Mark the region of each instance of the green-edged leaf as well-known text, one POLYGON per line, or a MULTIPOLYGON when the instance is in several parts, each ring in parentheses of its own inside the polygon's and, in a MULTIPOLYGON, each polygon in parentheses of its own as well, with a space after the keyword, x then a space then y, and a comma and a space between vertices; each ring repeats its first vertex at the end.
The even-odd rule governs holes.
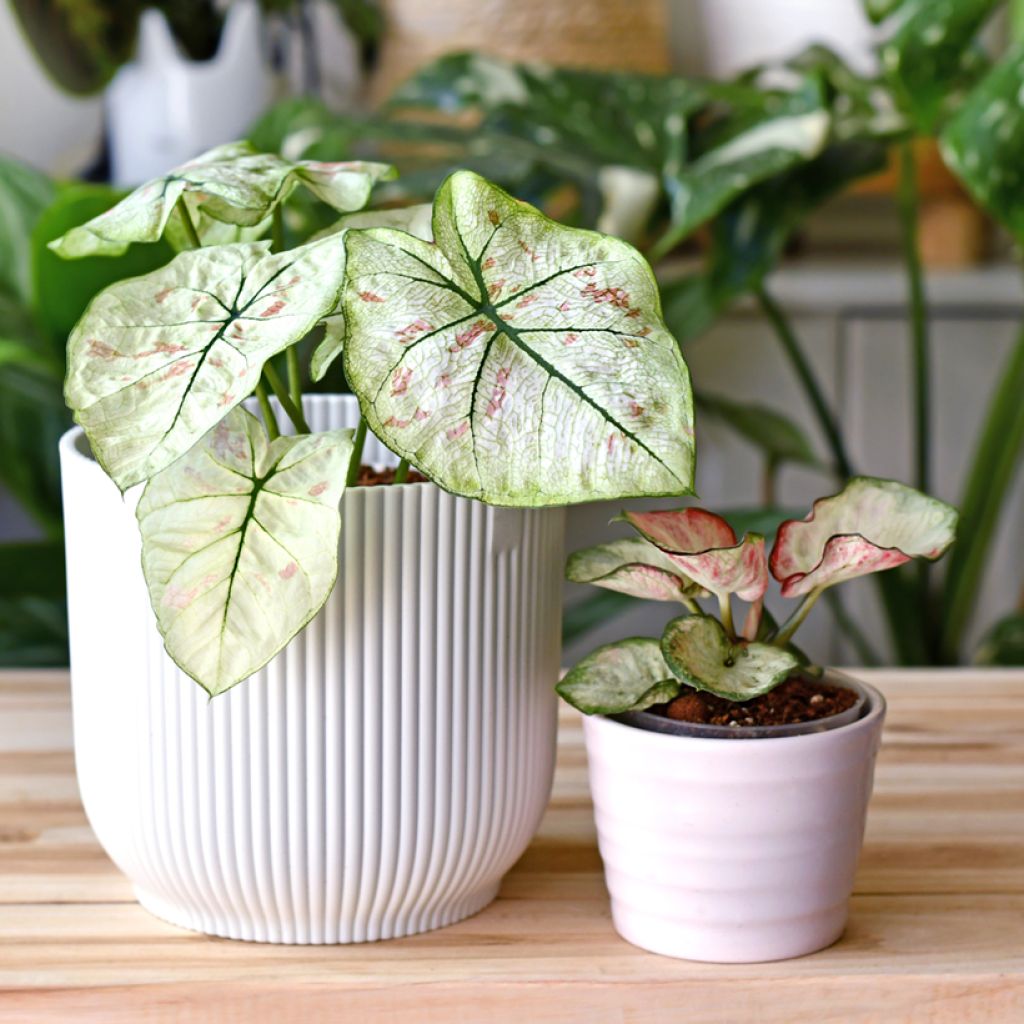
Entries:
POLYGON ((803 521, 789 520, 780 526, 770 560, 771 573, 782 583, 782 596, 794 597, 867 574, 900 566, 916 556, 932 560, 941 556, 954 540, 958 516, 956 508, 897 482, 866 477, 852 478, 841 493, 815 502, 809 515, 803 521))
POLYGON ((595 585, 643 599, 662 601, 679 601, 684 597, 705 597, 704 589, 684 576, 660 550, 643 540, 634 538, 624 538, 573 553, 567 561, 566 578, 572 582, 595 585))
POLYGON ((215 148, 161 177, 145 183, 107 212, 70 231, 52 243, 51 248, 67 259, 95 254, 118 255, 134 242, 155 242, 161 237, 170 218, 181 216, 174 207, 179 197, 189 194, 190 213, 200 212, 215 221, 246 228, 261 224, 300 183, 328 205, 343 212, 363 207, 375 182, 395 175, 392 167, 382 164, 356 162, 328 163, 313 161, 291 162, 274 154, 258 153, 247 142, 236 142, 215 148))
POLYGON ((69 339, 69 369, 65 397, 88 435, 95 456, 122 489, 148 478, 178 459, 227 412, 252 392, 266 359, 300 339, 334 307, 344 274, 342 245, 331 239, 273 255, 266 241, 183 253, 162 269, 109 287, 94 300, 69 339))
POLYGON ((787 650, 758 642, 731 641, 718 621, 708 616, 688 616, 674 619, 666 628, 661 641, 661 650, 667 664, 678 679, 696 688, 733 701, 747 700, 765 693, 783 681, 799 667, 798 659, 787 650))
POLYGON ((979 646, 973 659, 976 664, 996 666, 1024 666, 1024 612, 1018 611, 1000 620, 986 633, 979 646))
POLYGON ((614 714, 632 710, 642 710, 655 704, 668 701, 679 695, 681 688, 664 661, 658 641, 648 638, 632 638, 603 646, 586 657, 568 672, 556 688, 562 698, 585 714, 614 714))
POLYGON ((54 186, 46 176, 26 165, 12 160, 0 158, 0 291, 4 291, 26 304, 31 297, 30 260, 30 246, 32 230, 43 211, 53 198, 54 186))
POLYGON ((939 145, 946 164, 961 180, 976 200, 982 205, 1020 241, 1024 239, 1024 181, 1021 158, 1024 141, 1024 107, 1020 99, 1024 86, 1024 43, 1017 43, 998 63, 980 84, 970 94, 942 132, 939 145))
POLYGON ((762 450, 772 462, 795 462, 813 466, 820 465, 805 434, 793 421, 772 409, 758 404, 736 402, 706 393, 696 395, 697 407, 725 422, 749 442, 762 450))
POLYGON ((442 186, 434 203, 434 245, 388 228, 346 233, 348 262, 344 310, 349 335, 345 345, 345 372, 372 430, 390 447, 449 491, 497 504, 540 506, 642 494, 681 494, 693 488, 692 402, 688 374, 677 345, 662 322, 657 286, 647 262, 627 244, 595 233, 562 227, 473 173, 459 171, 442 186))
POLYGON ((336 576, 340 517, 338 508, 353 447, 351 430, 281 438, 269 444, 259 420, 240 408, 230 413, 182 460, 149 481, 136 510, 143 540, 143 567, 157 623, 171 658, 212 695, 220 694, 262 667, 314 616, 328 598, 336 576))

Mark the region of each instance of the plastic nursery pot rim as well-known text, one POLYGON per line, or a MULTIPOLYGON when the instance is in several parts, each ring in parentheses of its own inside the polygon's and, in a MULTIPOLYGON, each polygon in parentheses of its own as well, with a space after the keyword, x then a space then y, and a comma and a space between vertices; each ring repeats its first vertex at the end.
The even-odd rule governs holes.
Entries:
POLYGON ((813 721, 784 725, 740 726, 726 726, 679 721, 648 711, 630 711, 606 717, 611 721, 646 732, 705 739, 776 739, 797 737, 833 731, 856 723, 885 707, 884 699, 878 691, 842 673, 827 670, 821 681, 853 691, 857 694, 857 703, 841 713, 813 721))

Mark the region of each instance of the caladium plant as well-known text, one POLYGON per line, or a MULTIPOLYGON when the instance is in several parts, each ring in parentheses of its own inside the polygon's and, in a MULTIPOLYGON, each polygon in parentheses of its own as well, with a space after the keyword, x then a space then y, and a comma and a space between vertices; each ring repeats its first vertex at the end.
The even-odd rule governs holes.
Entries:
POLYGON ((669 622, 661 639, 634 638, 606 645, 579 662, 557 686, 562 697, 585 713, 613 714, 642 709, 674 699, 686 685, 731 701, 748 700, 766 693, 807 665, 792 643, 793 635, 821 594, 838 583, 906 563, 913 558, 938 559, 953 542, 959 513, 951 506, 895 481, 856 476, 839 494, 817 501, 805 520, 788 520, 779 527, 769 560, 765 559, 765 537, 749 533, 739 542, 725 519, 699 508, 626 514, 621 518, 636 529, 641 538, 619 540, 574 554, 568 562, 567 578, 614 589, 639 597, 680 601, 687 613, 669 622), (803 599, 787 620, 777 627, 762 611, 770 573, 780 582, 782 597, 803 599), (734 629, 731 603, 733 595, 749 603, 751 609, 741 630, 734 629), (697 599, 710 593, 719 598, 720 620, 703 611, 697 599))
MULTIPOLYGON (((112 254, 165 236, 183 252, 154 272, 117 283, 97 295, 70 336, 66 398, 102 466, 122 491, 145 483, 138 505, 146 581, 167 651, 177 664, 211 694, 223 692, 264 665, 324 604, 335 581, 341 493, 357 474, 368 429, 401 458, 395 482, 404 482, 410 465, 450 492, 496 504, 537 507, 608 498, 693 493, 693 415, 689 376, 678 345, 665 327, 651 267, 627 244, 599 233, 563 227, 474 173, 457 171, 440 186, 431 209, 363 211, 375 183, 394 174, 386 164, 291 162, 235 142, 211 151, 136 190, 115 207, 51 243, 60 255, 112 254), (321 324, 325 328, 310 369, 317 380, 338 357, 363 412, 358 430, 312 434, 303 418, 297 345, 321 324), (283 251, 282 206, 300 184, 343 215, 334 229, 283 251), (282 438, 268 395, 272 390, 295 433, 282 438), (263 422, 239 406, 252 394, 258 401, 263 422), (285 354, 287 384, 272 360, 285 354)), ((663 586, 687 596, 703 592, 665 556, 663 586)), ((626 553, 607 573, 630 576, 626 553)))

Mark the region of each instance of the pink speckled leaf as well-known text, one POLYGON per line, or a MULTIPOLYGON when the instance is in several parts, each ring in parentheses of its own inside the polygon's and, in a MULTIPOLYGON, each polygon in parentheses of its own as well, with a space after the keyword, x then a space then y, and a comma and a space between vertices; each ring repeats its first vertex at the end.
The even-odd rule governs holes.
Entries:
POLYGON ((782 584, 782 596, 795 597, 870 573, 896 567, 918 556, 933 560, 941 556, 954 540, 958 516, 956 508, 897 482, 867 477, 852 478, 840 494, 817 501, 805 521, 789 520, 780 526, 771 556, 771 572, 782 584))
MULTIPOLYGON (((260 226, 300 183, 324 202, 340 211, 356 210, 364 206, 376 181, 394 177, 394 168, 384 164, 358 162, 324 163, 313 161, 291 162, 275 154, 259 153, 247 142, 233 142, 210 150, 161 177, 145 183, 111 209, 50 243, 50 248, 67 259, 93 255, 119 255, 133 242, 156 242, 169 224, 181 216, 174 206, 183 195, 200 232, 210 235, 203 242, 225 242, 224 232, 212 222, 247 227, 260 226)), ((182 225, 176 224, 170 233, 180 241, 182 225)))
POLYGON ((157 623, 171 658, 212 695, 220 694, 262 667, 314 616, 328 598, 336 576, 340 518, 338 508, 353 447, 351 430, 282 438, 269 444, 260 421, 242 409, 235 409, 186 456, 153 478, 144 490, 137 511, 143 542, 143 567, 157 623))
POLYGON ((643 494, 679 494, 691 491, 693 467, 692 399, 687 371, 676 343, 663 323, 657 286, 647 262, 627 244, 596 233, 562 227, 469 171, 452 175, 438 191, 433 212, 434 245, 390 228, 347 232, 348 272, 344 301, 346 377, 357 394, 371 429, 391 448, 448 490, 496 504, 541 506, 643 494))
POLYGON ((103 291, 88 308, 69 339, 66 400, 87 433, 97 459, 122 489, 148 478, 175 461, 230 410, 252 392, 266 359, 302 338, 333 307, 344 276, 344 249, 339 240, 330 239, 274 255, 266 242, 226 246, 180 254, 166 266, 147 275, 119 282, 103 291))
POLYGON ((644 599, 663 601, 679 601, 684 597, 706 596, 703 588, 684 576, 672 562, 659 549, 643 540, 634 538, 624 538, 573 553, 567 562, 566 577, 573 582, 591 584, 644 599))
POLYGON ((759 601, 765 594, 769 577, 763 536, 749 532, 738 544, 734 532, 723 518, 697 507, 678 510, 623 514, 623 518, 637 529, 645 539, 657 546, 688 576, 705 589, 716 595, 734 594, 746 601, 759 601))

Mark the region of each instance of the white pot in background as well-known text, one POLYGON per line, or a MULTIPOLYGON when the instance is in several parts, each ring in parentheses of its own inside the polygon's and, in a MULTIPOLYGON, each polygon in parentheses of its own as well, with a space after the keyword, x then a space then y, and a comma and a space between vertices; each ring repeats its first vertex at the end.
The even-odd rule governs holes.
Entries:
MULTIPOLYGON (((102 846, 130 879, 143 906, 174 924, 226 937, 286 943, 337 943, 396 937, 443 926, 479 911, 494 898, 503 875, 526 848, 546 807, 553 770, 555 733, 554 690, 559 666, 563 512, 495 508, 452 496, 431 484, 352 489, 343 496, 339 580, 324 610, 268 667, 213 701, 168 660, 157 633, 140 568, 140 545, 131 494, 126 502, 88 453, 81 430, 73 429, 60 442, 66 526, 76 769, 85 809, 102 846)), ((352 396, 307 397, 306 412, 314 431, 355 425, 359 411, 352 396)), ((371 438, 366 459, 378 463, 394 459, 371 438)))
POLYGON ((857 721, 831 730, 792 736, 755 739, 698 738, 647 731, 600 716, 584 718, 591 792, 615 927, 623 938, 652 952, 692 960, 738 963, 786 959, 816 951, 838 940, 845 926, 886 705, 878 690, 860 684, 868 695, 868 711, 857 721))

